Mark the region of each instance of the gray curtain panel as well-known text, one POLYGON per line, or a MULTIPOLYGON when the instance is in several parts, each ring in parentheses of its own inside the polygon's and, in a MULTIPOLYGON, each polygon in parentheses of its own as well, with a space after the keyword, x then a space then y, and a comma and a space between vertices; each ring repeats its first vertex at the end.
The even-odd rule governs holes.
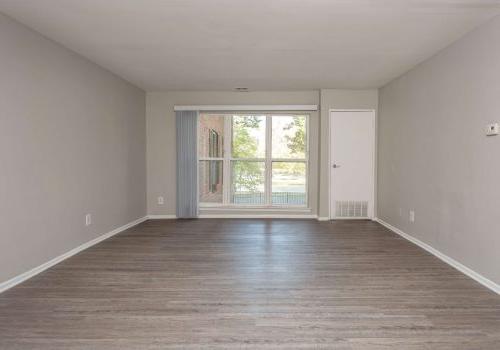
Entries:
POLYGON ((177 189, 176 212, 178 218, 194 218, 198 216, 197 179, 197 125, 198 111, 176 111, 176 134, 177 156, 177 189))

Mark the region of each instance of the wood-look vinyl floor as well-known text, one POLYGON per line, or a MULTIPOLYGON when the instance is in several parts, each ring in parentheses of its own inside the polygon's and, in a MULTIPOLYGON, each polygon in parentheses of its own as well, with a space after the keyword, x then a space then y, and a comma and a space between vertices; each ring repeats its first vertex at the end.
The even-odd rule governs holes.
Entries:
POLYGON ((197 220, 163 220, 147 221, 89 249, 0 295, 0 349, 72 350, 77 349, 283 349, 500 349, 500 297, 426 252, 374 222, 364 221, 319 222, 312 220, 248 220, 201 219, 197 220))

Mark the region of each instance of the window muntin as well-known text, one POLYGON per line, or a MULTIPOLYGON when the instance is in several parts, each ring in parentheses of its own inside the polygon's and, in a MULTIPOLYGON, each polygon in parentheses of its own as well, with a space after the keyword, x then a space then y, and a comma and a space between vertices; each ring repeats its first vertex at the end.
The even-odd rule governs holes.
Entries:
POLYGON ((216 114, 200 113, 198 134, 199 140, 199 200, 201 206, 296 207, 307 207, 308 145, 308 116, 296 114, 279 115, 257 114, 216 114), (216 166, 211 163, 218 161, 216 166))

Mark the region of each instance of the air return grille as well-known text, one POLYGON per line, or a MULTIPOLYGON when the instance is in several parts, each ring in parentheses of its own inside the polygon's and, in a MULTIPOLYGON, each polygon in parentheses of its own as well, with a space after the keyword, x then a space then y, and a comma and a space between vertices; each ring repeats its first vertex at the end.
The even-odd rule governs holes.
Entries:
POLYGON ((368 201, 336 201, 336 218, 368 218, 368 201))

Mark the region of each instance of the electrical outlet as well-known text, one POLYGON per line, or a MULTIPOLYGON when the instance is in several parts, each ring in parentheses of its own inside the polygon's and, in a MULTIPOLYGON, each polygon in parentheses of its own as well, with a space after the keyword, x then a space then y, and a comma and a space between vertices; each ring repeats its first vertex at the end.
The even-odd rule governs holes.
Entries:
POLYGON ((415 212, 412 210, 410 210, 409 213, 409 221, 413 223, 414 221, 415 223, 415 212))
POLYGON ((160 196, 158 198, 158 203, 159 205, 163 205, 164 203, 164 197, 160 196))
POLYGON ((486 135, 489 136, 494 136, 499 135, 500 131, 500 127, 499 123, 494 123, 487 125, 486 131, 486 135))
POLYGON ((87 226, 91 225, 92 221, 92 219, 91 214, 87 214, 85 217, 85 226, 87 226))

